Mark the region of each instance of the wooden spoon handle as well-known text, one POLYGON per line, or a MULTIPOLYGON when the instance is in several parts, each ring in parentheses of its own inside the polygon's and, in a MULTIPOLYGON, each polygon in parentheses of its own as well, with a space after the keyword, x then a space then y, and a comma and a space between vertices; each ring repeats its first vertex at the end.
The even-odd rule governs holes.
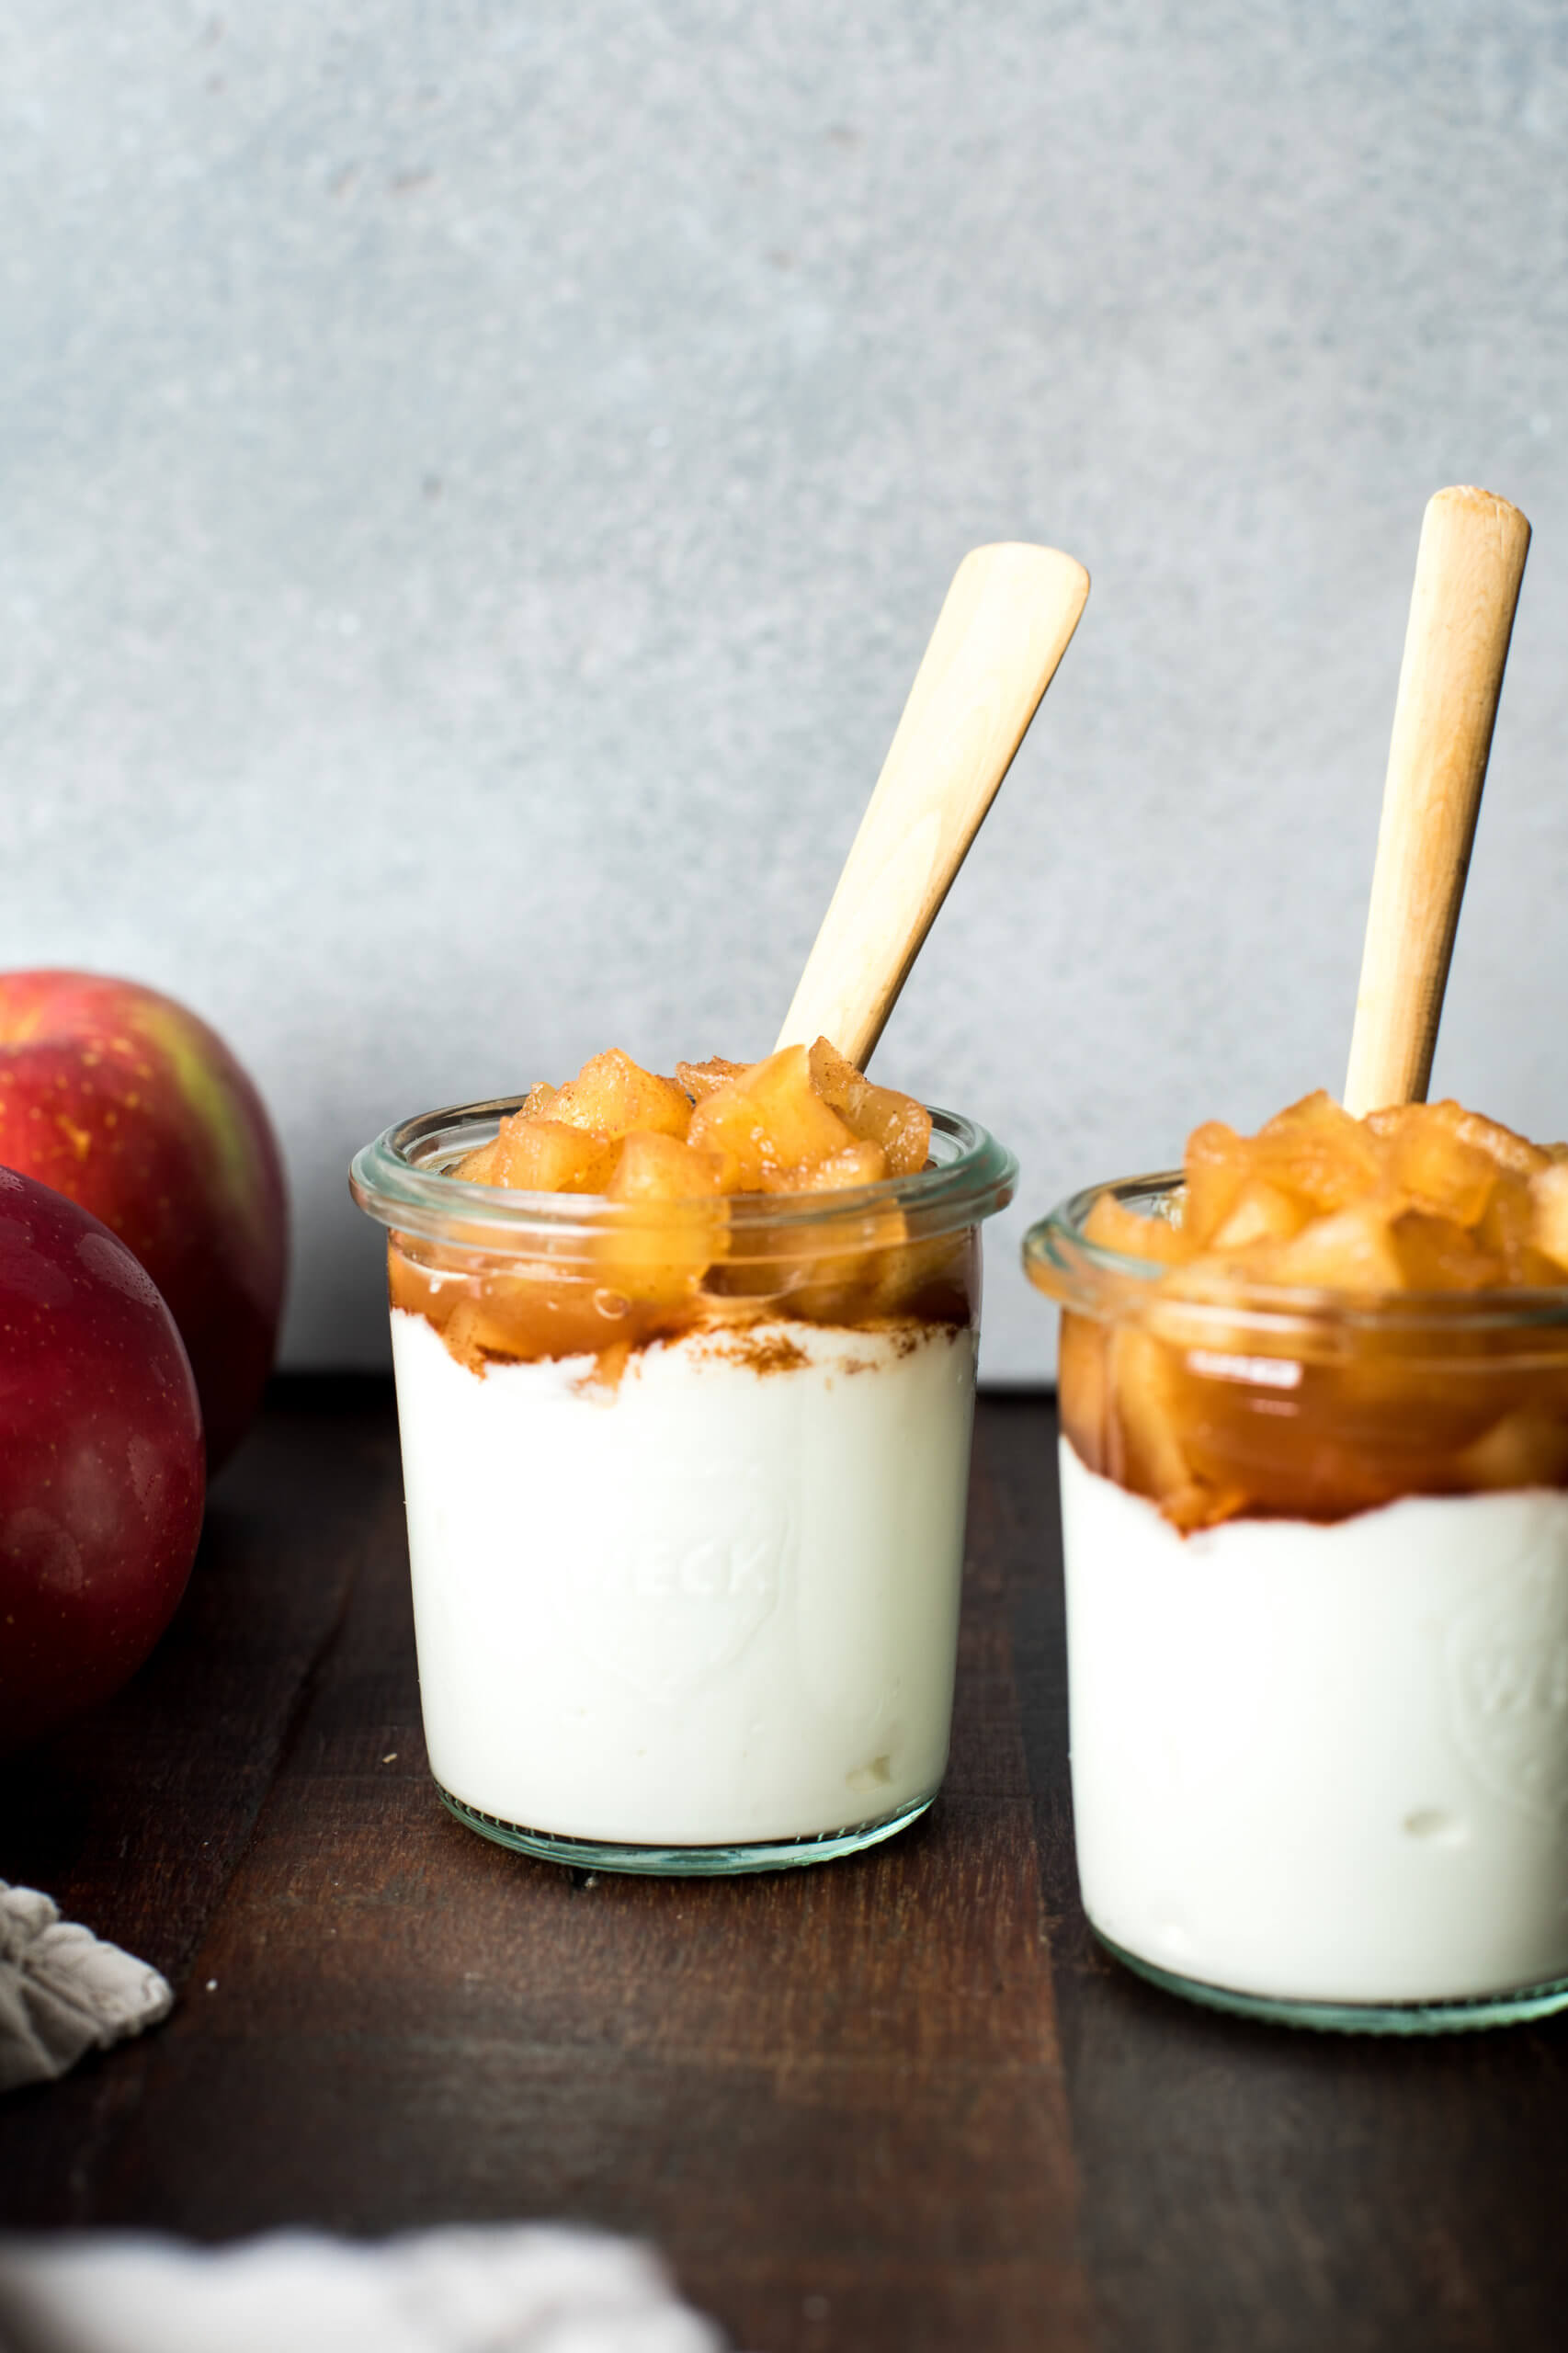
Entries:
POLYGON ((1075 628, 1088 591, 1088 574, 1077 562, 1055 551, 1024 544, 999 544, 972 551, 954 576, 882 769, 778 1040, 778 1047, 812 1041, 823 1033, 858 1067, 867 1063, 936 915, 1020 744, 1075 628))
POLYGON ((1392 1105, 1425 1100, 1530 529, 1526 517, 1508 502, 1479 489, 1455 486, 1434 494, 1426 510, 1400 678, 1344 1103, 1355 1116, 1392 1105))

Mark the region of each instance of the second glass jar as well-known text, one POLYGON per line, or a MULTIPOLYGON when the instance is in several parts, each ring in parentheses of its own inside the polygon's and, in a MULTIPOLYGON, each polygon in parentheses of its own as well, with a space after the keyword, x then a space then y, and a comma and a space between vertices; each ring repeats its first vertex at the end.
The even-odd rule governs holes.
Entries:
POLYGON ((1135 1179, 1076 1195, 1026 1237, 1028 1273, 1062 1306, 1061 1463, 1075 1833, 1084 1904, 1100 1938, 1134 1968, 1196 1999, 1308 2024, 1405 2032, 1500 2022, 1568 2006, 1568 1290, 1399 1294, 1381 1299, 1217 1283, 1089 1242, 1084 1228, 1101 1193, 1158 1219, 1179 1186, 1173 1176, 1135 1179))

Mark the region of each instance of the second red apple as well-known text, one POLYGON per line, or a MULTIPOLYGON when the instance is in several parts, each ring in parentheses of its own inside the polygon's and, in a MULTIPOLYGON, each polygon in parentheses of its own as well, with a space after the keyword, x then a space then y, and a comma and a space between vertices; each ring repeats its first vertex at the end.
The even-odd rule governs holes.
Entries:
POLYGON ((117 1233, 150 1274, 171 1311, 191 1361, 203 1412, 210 1472, 229 1455, 256 1411, 274 1354, 286 1272, 287 1213, 281 1158, 269 1119, 254 1086, 214 1030, 180 1004, 137 983, 71 971, 34 970, 0 974, 0 1163, 67 1195, 117 1233))

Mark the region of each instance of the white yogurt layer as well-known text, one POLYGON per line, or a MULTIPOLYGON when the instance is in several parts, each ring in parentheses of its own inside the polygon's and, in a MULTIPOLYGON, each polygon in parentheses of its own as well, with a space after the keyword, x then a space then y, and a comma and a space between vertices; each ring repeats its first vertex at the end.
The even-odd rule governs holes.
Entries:
POLYGON ((1064 1440, 1061 1459, 1067 1586, 1072 1775, 1081 1883, 1089 1918, 1114 1943, 1176 1973, 1255 1995, 1344 2003, 1406 2003, 1499 1994, 1568 1976, 1568 1495, 1540 1490, 1399 1502, 1333 1525, 1239 1520, 1183 1539, 1150 1502, 1088 1471, 1064 1440))
POLYGON ((617 1388, 596 1386, 592 1357, 465 1370, 422 1315, 394 1310, 392 1323, 423 1711, 433 1772, 449 1792, 502 1822, 559 1836, 654 1847, 733 1845, 815 1835, 881 1818, 935 1792, 947 1761, 975 1368, 974 1335, 935 1325, 878 1335, 778 1322, 747 1336, 797 1359, 767 1370, 699 1335, 635 1351, 617 1388))

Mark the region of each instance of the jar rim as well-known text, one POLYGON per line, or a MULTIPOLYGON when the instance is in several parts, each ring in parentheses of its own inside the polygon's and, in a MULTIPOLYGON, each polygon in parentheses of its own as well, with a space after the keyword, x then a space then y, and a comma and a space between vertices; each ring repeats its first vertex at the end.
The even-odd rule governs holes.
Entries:
POLYGON ((1568 1324, 1568 1283, 1548 1287, 1506 1286, 1472 1290, 1410 1290, 1367 1295, 1318 1287, 1256 1282, 1183 1287, 1181 1267, 1133 1256, 1085 1239, 1083 1228, 1097 1201, 1108 1195, 1122 1206, 1154 1214, 1186 1181, 1180 1169, 1103 1181, 1070 1195, 1026 1232, 1021 1250, 1029 1280, 1065 1309, 1108 1321, 1137 1312, 1156 1289, 1162 1302, 1263 1331, 1326 1326, 1428 1334, 1568 1324))
MULTIPOLYGON (((511 1096, 428 1111, 393 1124, 355 1155, 349 1169, 349 1190, 358 1206, 387 1227, 435 1242, 494 1250, 546 1235, 558 1245, 603 1233, 653 1227, 667 1222, 667 1205, 614 1202, 602 1196, 523 1191, 464 1180, 449 1174, 450 1165, 494 1137, 501 1120, 520 1108, 524 1096, 511 1096)), ((777 1229, 795 1234, 894 1207, 904 1212, 911 1238, 936 1237, 971 1226, 1006 1207, 1014 1196, 1018 1170, 1017 1158, 977 1123, 932 1105, 931 1159, 923 1170, 848 1189, 793 1194, 744 1193, 720 1197, 730 1222, 762 1245, 777 1229)))

